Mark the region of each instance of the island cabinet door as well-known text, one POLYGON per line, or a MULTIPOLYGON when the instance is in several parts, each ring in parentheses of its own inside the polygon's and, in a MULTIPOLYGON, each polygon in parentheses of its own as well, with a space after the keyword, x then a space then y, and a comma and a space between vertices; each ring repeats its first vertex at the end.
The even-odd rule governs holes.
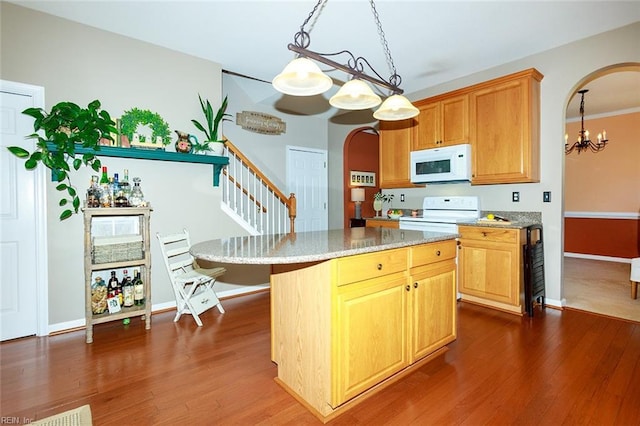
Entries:
POLYGON ((408 346, 407 341, 408 331, 407 298, 408 275, 402 272, 336 287, 335 306, 332 331, 333 387, 331 404, 334 408, 372 387, 404 368, 408 365, 408 346))
POLYGON ((411 285, 409 303, 409 311, 411 315, 410 327, 411 333, 411 363, 415 362, 456 339, 456 268, 455 259, 451 259, 426 266, 415 267, 411 271, 411 285))

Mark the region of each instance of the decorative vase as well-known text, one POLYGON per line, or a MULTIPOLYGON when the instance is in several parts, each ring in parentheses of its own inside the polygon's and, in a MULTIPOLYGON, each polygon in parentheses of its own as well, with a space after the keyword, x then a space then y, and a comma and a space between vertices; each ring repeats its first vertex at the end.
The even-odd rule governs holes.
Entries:
POLYGON ((374 200, 373 203, 373 208, 375 211, 376 212, 375 217, 379 217, 380 215, 381 209, 382 211, 383 201, 381 200, 374 200))
POLYGON ((211 154, 211 155, 218 156, 223 156, 224 154, 224 146, 225 146, 224 142, 216 141, 210 141, 208 142, 211 154))
POLYGON ((181 153, 190 153, 193 147, 192 138, 197 144, 197 139, 192 135, 176 130, 176 134, 178 135, 178 139, 175 144, 175 148, 176 152, 181 153))

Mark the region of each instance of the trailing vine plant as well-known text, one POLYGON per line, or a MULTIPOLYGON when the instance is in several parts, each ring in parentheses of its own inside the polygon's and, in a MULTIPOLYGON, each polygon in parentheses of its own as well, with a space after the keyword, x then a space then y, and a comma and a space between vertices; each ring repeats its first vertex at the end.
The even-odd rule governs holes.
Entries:
POLYGON ((114 122, 107 111, 100 109, 101 105, 98 100, 94 100, 84 109, 71 102, 61 102, 53 106, 49 113, 40 108, 28 108, 21 113, 34 118, 34 133, 26 137, 37 140, 35 150, 31 153, 22 147, 16 146, 7 147, 9 151, 17 157, 25 160, 25 169, 34 170, 40 163, 51 170, 54 177, 58 183, 56 189, 65 194, 59 201, 60 207, 72 206, 62 211, 60 215, 60 220, 64 220, 70 217, 74 213, 78 213, 81 202, 76 189, 71 182, 71 175, 72 169, 78 171, 83 165, 90 167, 96 172, 100 171, 101 163, 95 152, 100 150, 100 139, 106 139, 113 140, 112 134, 117 132, 114 122), (80 155, 75 152, 79 146, 90 151, 80 155))

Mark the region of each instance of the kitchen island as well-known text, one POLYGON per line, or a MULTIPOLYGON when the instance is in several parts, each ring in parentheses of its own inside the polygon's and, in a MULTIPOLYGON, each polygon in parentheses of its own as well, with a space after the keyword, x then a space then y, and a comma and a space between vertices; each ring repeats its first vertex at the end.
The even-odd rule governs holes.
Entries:
POLYGON ((272 265, 271 284, 271 359, 278 367, 277 382, 320 419, 326 422, 445 352, 447 344, 456 339, 456 266, 456 234, 412 231, 382 228, 352 228, 336 230, 235 238, 208 241, 194 245, 190 251, 196 258, 216 262, 272 265))

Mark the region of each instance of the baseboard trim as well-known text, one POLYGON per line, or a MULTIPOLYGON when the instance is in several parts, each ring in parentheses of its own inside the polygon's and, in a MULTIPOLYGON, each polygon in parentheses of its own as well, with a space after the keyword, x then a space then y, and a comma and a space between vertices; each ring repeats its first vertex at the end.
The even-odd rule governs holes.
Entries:
MULTIPOLYGON (((60 323, 50 324, 48 328, 48 335, 56 335, 84 329, 86 325, 86 320, 83 318, 75 320, 60 323)), ((222 300, 270 290, 269 284, 265 284, 263 285, 257 285, 230 290, 218 293, 218 297, 222 300)), ((176 309, 176 305, 175 301, 152 304, 152 314, 160 313, 176 309)))
POLYGON ((564 257, 577 258, 604 261, 624 263, 631 264, 631 259, 627 258, 614 257, 610 256, 594 255, 589 254, 577 253, 564 252, 564 257))

